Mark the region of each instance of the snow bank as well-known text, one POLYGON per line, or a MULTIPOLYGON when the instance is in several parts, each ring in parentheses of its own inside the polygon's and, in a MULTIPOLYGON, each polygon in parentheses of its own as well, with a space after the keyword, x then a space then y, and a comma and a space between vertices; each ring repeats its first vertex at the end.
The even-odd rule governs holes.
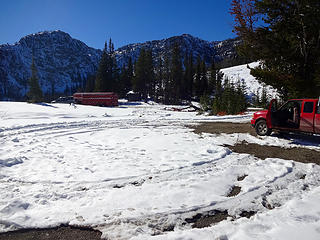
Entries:
POLYGON ((250 74, 250 68, 254 68, 258 66, 260 62, 253 62, 253 63, 226 68, 221 70, 224 74, 224 81, 227 77, 229 79, 228 80, 236 84, 238 81, 243 82, 245 83, 246 87, 246 94, 250 97, 251 97, 257 94, 258 92, 261 96, 263 87, 265 87, 266 91, 269 96, 269 98, 274 98, 278 96, 278 94, 276 90, 270 86, 266 86, 266 85, 261 83, 254 77, 250 74))

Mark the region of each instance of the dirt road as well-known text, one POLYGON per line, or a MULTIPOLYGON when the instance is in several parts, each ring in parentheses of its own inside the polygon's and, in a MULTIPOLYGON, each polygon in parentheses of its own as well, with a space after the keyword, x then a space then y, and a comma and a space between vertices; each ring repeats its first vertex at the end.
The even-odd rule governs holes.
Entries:
POLYGON ((28 229, 11 232, 4 233, 0 233, 0 240, 101 240, 101 232, 88 228, 81 228, 66 226, 61 226, 61 227, 46 229, 28 229))
MULTIPOLYGON (((285 148, 270 146, 256 144, 244 142, 240 142, 234 146, 228 146, 233 152, 242 153, 247 153, 255 156, 262 159, 271 158, 277 158, 296 161, 304 163, 314 163, 320 165, 320 152, 318 151, 307 149, 302 147, 289 148, 285 148)), ((230 134, 235 133, 248 133, 254 136, 257 136, 254 130, 249 123, 231 123, 218 122, 214 123, 204 123, 194 127, 194 132, 198 134, 205 133, 219 134, 224 133, 230 134)), ((320 137, 318 136, 303 135, 293 134, 284 134, 274 133, 273 136, 286 139, 293 138, 301 141, 299 142, 305 142, 311 145, 316 145, 320 143, 320 137)))

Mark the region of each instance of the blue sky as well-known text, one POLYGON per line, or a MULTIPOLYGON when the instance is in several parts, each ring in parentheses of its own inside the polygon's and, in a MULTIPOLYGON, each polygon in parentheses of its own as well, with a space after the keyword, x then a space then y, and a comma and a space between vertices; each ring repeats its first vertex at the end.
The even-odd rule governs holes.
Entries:
POLYGON ((127 44, 161 39, 185 33, 210 41, 217 40, 223 40, 235 36, 232 32, 232 18, 229 13, 230 4, 231 0, 111 0, 0 0, 1 9, 0 20, 0 44, 8 43, 12 44, 17 41, 23 36, 45 30, 61 30, 69 33, 71 36, 84 42, 90 47, 99 48, 103 48, 105 40, 111 37, 117 48, 127 44))

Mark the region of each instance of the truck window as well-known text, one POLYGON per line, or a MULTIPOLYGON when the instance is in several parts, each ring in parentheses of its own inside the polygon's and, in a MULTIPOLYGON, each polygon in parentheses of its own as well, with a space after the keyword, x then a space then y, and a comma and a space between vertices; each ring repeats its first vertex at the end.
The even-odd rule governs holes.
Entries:
POLYGON ((287 102, 283 105, 281 106, 279 110, 282 111, 288 111, 293 108, 296 107, 298 107, 298 111, 300 112, 302 104, 302 101, 289 101, 287 102))
POLYGON ((317 112, 315 113, 320 114, 320 106, 317 106, 317 112))
POLYGON ((305 102, 303 110, 304 113, 312 113, 313 111, 314 103, 312 102, 305 102))

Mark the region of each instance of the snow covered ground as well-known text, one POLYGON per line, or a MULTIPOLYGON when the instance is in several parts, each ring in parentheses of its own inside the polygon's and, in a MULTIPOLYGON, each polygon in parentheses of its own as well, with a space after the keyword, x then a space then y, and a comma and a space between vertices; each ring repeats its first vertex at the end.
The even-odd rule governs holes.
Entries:
MULTIPOLYGON (((103 232, 103 237, 110 239, 211 239, 320 239, 320 166, 313 164, 306 164, 278 159, 261 160, 248 154, 238 154, 230 151, 224 144, 233 144, 244 139, 258 144, 290 147, 300 145, 294 141, 270 137, 257 138, 246 134, 208 134, 198 135, 186 126, 205 121, 217 121, 248 122, 252 115, 218 117, 199 115, 194 112, 170 111, 170 106, 142 104, 138 105, 124 105, 114 108, 107 108, 62 104, 45 104, 41 105, 22 103, 0 102, 0 232, 24 228, 50 227, 65 224, 91 226, 103 232), (199 214, 206 215, 218 210, 227 211, 229 218, 215 225, 200 229, 192 228, 192 223, 188 220, 199 214), (240 194, 232 197, 227 197, 234 185, 242 188, 240 194), (246 211, 257 213, 249 219, 240 216, 246 211), (238 178, 247 175, 242 181, 238 178)), ((305 146, 320 151, 320 145, 305 146)))

